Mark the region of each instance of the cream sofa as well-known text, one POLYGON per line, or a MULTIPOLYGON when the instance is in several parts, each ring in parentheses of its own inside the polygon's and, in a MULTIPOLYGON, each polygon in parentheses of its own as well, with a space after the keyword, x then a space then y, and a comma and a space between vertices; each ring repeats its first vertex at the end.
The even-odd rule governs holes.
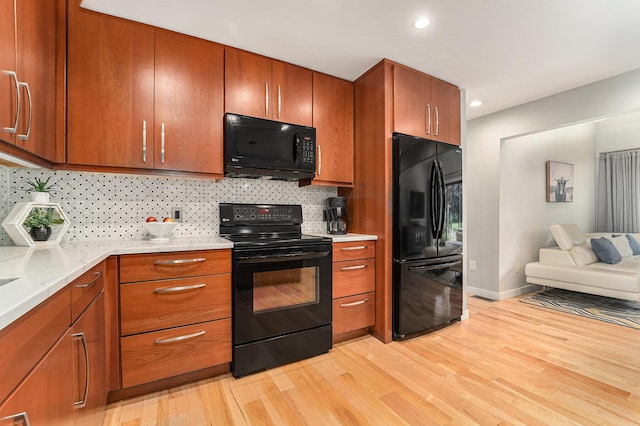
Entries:
MULTIPOLYGON (((565 225, 551 225, 550 230, 552 235, 559 246, 539 249, 539 261, 527 264, 525 268, 526 282, 533 284, 610 297, 635 301, 640 301, 640 255, 627 255, 615 264, 601 263, 591 248, 590 239, 604 236, 611 237, 611 233, 593 233, 583 234, 577 226, 572 224, 565 225)), ((631 234, 636 240, 640 242, 640 234, 631 234)))

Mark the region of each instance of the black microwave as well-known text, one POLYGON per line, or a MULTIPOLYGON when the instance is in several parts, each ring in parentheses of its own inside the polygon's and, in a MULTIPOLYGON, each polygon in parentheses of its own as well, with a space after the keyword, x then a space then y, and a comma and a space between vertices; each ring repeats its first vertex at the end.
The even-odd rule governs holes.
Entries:
POLYGON ((309 179, 315 177, 316 161, 316 132, 315 128, 228 113, 225 114, 224 135, 225 176, 254 178, 261 177, 284 180, 294 180, 309 179))

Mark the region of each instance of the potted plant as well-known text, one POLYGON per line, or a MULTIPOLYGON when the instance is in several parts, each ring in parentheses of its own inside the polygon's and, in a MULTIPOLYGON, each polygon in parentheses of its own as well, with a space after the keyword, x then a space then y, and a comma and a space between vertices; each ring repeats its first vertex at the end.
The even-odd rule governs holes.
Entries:
POLYGON ((31 194, 31 198, 33 202, 45 203, 49 202, 50 193, 57 191, 54 189, 55 183, 49 183, 51 177, 46 178, 46 180, 36 177, 32 180, 26 180, 26 182, 30 187, 25 191, 31 194))
POLYGON ((54 208, 33 208, 23 223, 24 226, 30 229, 29 233, 34 241, 46 241, 50 238, 52 231, 50 225, 53 224, 60 224, 65 221, 61 218, 54 218, 53 214, 54 208))

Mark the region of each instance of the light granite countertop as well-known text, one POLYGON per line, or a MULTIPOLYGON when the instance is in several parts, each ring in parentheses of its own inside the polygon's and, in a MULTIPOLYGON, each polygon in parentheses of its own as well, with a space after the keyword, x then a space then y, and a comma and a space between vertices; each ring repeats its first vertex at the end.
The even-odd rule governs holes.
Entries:
POLYGON ((58 245, 46 245, 35 247, 22 247, 6 246, 0 247, 0 279, 17 277, 18 279, 0 286, 0 331, 4 328, 106 258, 112 255, 219 249, 232 248, 234 243, 219 237, 199 237, 195 238, 178 238, 162 243, 158 243, 147 240, 117 240, 86 242, 66 243, 58 245))
POLYGON ((324 233, 312 233, 312 235, 317 235, 330 238, 335 242, 350 242, 372 240, 377 240, 377 236, 373 235, 361 234, 349 233, 341 235, 324 233))

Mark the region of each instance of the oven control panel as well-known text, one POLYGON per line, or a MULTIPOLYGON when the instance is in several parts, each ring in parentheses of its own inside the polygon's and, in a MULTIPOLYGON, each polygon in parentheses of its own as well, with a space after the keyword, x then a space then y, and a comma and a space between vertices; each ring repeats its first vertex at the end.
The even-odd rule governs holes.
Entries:
POLYGON ((220 203, 220 217, 221 225, 258 224, 276 224, 280 223, 293 224, 302 224, 302 209, 300 205, 280 205, 258 204, 234 204, 220 203))

